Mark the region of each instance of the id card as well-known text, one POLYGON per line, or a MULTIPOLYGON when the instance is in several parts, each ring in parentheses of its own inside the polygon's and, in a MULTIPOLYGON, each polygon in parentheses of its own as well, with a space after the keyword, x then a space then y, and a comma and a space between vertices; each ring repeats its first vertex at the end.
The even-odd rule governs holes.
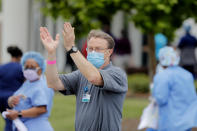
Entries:
POLYGON ((83 102, 90 102, 90 96, 92 95, 88 94, 83 94, 82 101, 83 102))

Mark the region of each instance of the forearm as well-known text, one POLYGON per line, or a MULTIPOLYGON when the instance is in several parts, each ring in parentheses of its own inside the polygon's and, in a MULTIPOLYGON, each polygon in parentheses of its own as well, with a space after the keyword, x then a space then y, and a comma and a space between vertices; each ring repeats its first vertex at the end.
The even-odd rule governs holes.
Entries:
POLYGON ((157 90, 153 88, 153 97, 156 101, 159 106, 165 105, 168 101, 168 97, 169 98, 167 94, 165 94, 165 91, 157 91, 157 90))
MULTIPOLYGON (((58 72, 57 69, 57 65, 55 64, 47 64, 46 70, 46 74, 47 82, 49 88, 54 88, 56 90, 63 90, 65 89, 60 79, 59 78, 58 72)), ((47 59, 48 61, 52 61, 56 60, 56 56, 55 53, 53 54, 48 54, 48 58, 47 59)))
POLYGON ((97 68, 93 66, 90 62, 88 62, 80 52, 79 50, 77 53, 72 53, 71 56, 74 62, 80 71, 88 81, 95 85, 103 85, 103 81, 100 73, 97 68))
POLYGON ((11 108, 15 107, 14 106, 13 102, 11 100, 12 98, 11 97, 13 96, 9 97, 7 103, 8 101, 8 106, 11 108))
POLYGON ((167 102, 167 99, 155 96, 156 97, 154 97, 156 101, 159 106, 163 106, 163 105, 167 104, 168 100, 167 102))
POLYGON ((29 109, 25 110, 23 110, 21 111, 22 115, 22 117, 36 117, 41 115, 47 112, 46 106, 42 106, 38 107, 33 107, 29 109))

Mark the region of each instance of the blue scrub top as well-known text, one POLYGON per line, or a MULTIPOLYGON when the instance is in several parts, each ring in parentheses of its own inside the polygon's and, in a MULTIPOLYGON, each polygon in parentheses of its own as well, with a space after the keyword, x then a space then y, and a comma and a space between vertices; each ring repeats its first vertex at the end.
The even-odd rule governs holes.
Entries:
POLYGON ((48 121, 48 118, 50 115, 51 110, 53 101, 54 91, 53 89, 47 87, 46 79, 43 75, 40 79, 34 82, 25 81, 21 88, 14 93, 14 95, 24 95, 24 97, 20 98, 19 104, 13 108, 16 110, 25 110, 33 107, 40 106, 47 106, 47 112, 37 117, 33 118, 21 118, 21 119, 25 124, 27 126, 28 130, 30 129, 33 131, 34 131, 33 127, 36 130, 40 129, 41 130, 52 130, 50 125, 48 121), (40 125, 39 127, 39 123, 40 125), (51 129, 48 129, 49 128, 51 129))
POLYGON ((156 100, 159 106, 159 131, 184 131, 190 128, 197 126, 197 97, 195 89, 193 77, 191 73, 180 67, 176 66, 171 66, 173 67, 169 67, 161 72, 156 74, 155 78, 154 76, 154 81, 153 96, 156 100))
POLYGON ((11 62, 6 64, 0 65, 0 101, 1 105, 0 106, 0 110, 1 112, 6 110, 7 107, 8 109, 7 101, 8 97, 12 95, 13 95, 14 92, 21 86, 24 81, 24 75, 23 77, 22 67, 20 63, 15 62, 11 62))
POLYGON ((0 65, 0 91, 3 91, 3 93, 1 93, 1 97, 2 95, 6 96, 11 94, 11 95, 21 86, 24 81, 24 75, 23 77, 22 67, 20 63, 15 62, 11 62, 3 65, 0 65))

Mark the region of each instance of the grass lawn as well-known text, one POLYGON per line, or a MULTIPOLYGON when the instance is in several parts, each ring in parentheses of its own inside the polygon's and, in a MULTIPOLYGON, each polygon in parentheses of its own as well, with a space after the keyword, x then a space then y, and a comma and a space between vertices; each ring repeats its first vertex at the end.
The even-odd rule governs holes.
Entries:
MULTIPOLYGON (((75 111, 75 96, 64 96, 58 93, 56 93, 54 99, 54 103, 51 116, 50 119, 49 119, 55 131, 66 131, 64 130, 70 131, 74 131, 74 127, 75 111)), ((139 118, 141 115, 143 108, 148 104, 148 100, 139 98, 127 98, 124 104, 123 113, 123 120, 126 119, 139 119, 139 118)), ((3 131, 4 122, 0 116, 0 131, 3 131)))

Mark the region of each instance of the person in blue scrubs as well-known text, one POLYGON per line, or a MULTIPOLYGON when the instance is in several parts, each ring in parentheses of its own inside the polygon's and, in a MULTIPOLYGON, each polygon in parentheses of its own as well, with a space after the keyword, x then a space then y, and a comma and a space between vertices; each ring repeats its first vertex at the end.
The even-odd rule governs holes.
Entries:
POLYGON ((46 66, 45 61, 41 54, 36 52, 28 52, 24 54, 24 55, 21 62, 23 67, 23 73, 26 80, 19 90, 16 91, 13 96, 8 99, 8 102, 9 106, 13 107, 13 110, 7 110, 9 113, 6 117, 12 120, 19 118, 24 123, 28 130, 29 131, 53 131, 53 129, 48 120, 48 118, 50 115, 54 93, 54 89, 48 88, 45 76, 44 75, 45 70, 46 66), (17 96, 20 99, 16 99, 17 96))
MULTIPOLYGON (((157 33, 154 37, 155 45, 155 56, 158 63, 159 57, 159 50, 164 47, 166 46, 168 41, 166 36, 165 35, 161 33, 157 33)), ((157 64, 156 71, 156 73, 163 71, 163 67, 159 64, 157 64)), ((147 128, 146 131, 157 131, 157 129, 149 128, 147 128)), ((152 82, 151 83, 152 86, 150 86, 151 94, 152 92, 152 88, 154 88, 154 86, 152 82)), ((153 100, 151 97, 151 102, 153 100)))
POLYGON ((178 65, 180 59, 178 54, 174 48, 167 46, 166 46, 159 51, 159 61, 162 66, 163 66, 164 70, 160 72, 155 75, 154 80, 153 97, 154 97, 159 107, 159 121, 158 130, 161 131, 191 131, 191 128, 197 126, 197 97, 194 84, 194 80, 192 74, 178 65))
MULTIPOLYGON (((6 110, 6 109, 10 107, 8 106, 7 101, 8 97, 12 96, 15 91, 23 84, 24 80, 23 72, 22 71, 22 67, 20 63, 21 58, 23 53, 22 52, 17 46, 10 46, 7 48, 7 52, 11 55, 11 61, 5 64, 0 65, 0 95, 0 111, 1 113, 6 110)), ((12 129, 12 121, 8 119, 5 119, 5 124, 4 131, 11 131, 12 129)))

